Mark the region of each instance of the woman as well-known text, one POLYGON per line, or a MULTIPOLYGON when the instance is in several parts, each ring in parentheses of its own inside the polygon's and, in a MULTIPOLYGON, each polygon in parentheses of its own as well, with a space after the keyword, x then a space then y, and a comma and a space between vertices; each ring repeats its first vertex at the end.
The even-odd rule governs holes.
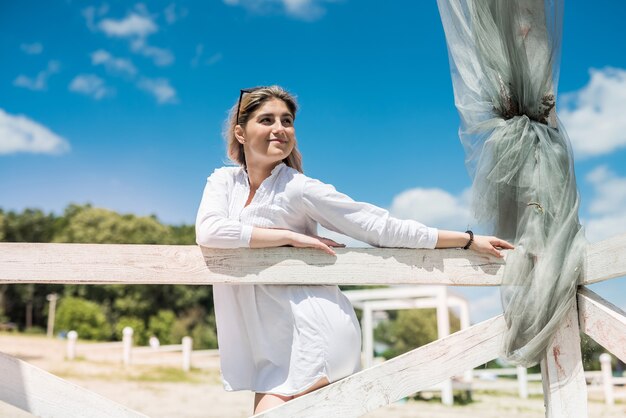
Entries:
MULTIPOLYGON (((297 107, 294 97, 278 86, 242 90, 237 104, 231 111, 226 132, 228 157, 239 166, 216 169, 207 181, 196 222, 197 243, 202 246, 218 248, 246 247, 259 248, 285 246, 316 248, 334 256, 333 248, 343 245, 316 235, 317 224, 376 246, 418 248, 440 248, 463 247, 498 257, 502 256, 498 248, 513 248, 509 243, 496 238, 430 228, 415 221, 395 219, 385 210, 366 203, 356 202, 332 187, 302 174, 301 156, 297 148, 294 124, 297 107)), ((217 284, 213 287, 223 381, 226 390, 251 390, 255 392, 254 414, 273 407, 358 371, 360 367, 360 328, 352 306, 337 286, 233 285, 217 284)))

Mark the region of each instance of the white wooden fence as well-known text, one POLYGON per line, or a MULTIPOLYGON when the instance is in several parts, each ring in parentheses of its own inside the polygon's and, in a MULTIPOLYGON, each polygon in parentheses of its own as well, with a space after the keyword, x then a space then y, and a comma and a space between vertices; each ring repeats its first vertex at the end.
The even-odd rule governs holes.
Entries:
MULTIPOLYGON (((337 257, 332 257, 317 250, 288 248, 219 250, 185 246, 76 244, 0 243, 0 283, 145 284, 199 284, 230 283, 305 284, 434 284, 479 286, 500 284, 504 261, 485 257, 461 250, 422 250, 365 248, 336 249, 337 257)), ((258 417, 357 417, 492 360, 498 356, 505 323, 502 316, 497 316, 368 369, 263 413, 258 417)), ((589 246, 587 252, 586 273, 578 292, 577 307, 570 312, 547 350, 541 365, 547 418, 570 418, 587 417, 587 393, 581 358, 579 330, 584 332, 620 359, 626 362, 626 314, 588 289, 584 285, 626 275, 626 234, 589 246)), ((6 355, 0 355, 0 399, 32 413, 49 417, 137 417, 142 415, 6 355)))

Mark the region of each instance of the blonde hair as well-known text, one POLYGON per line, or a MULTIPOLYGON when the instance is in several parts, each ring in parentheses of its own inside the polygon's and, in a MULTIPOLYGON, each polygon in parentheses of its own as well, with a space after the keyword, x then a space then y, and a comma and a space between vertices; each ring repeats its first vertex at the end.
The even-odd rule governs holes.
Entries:
MULTIPOLYGON (((231 109, 225 124, 224 135, 227 147, 227 155, 232 162, 246 168, 245 154, 243 144, 240 143, 235 136, 235 127, 239 125, 244 128, 253 113, 269 100, 278 99, 283 101, 295 119, 298 106, 294 96, 279 86, 273 85, 274 86, 261 87, 254 89, 249 89, 254 91, 244 93, 240 102, 238 101, 231 109)), ((302 158, 296 143, 290 154, 282 161, 288 166, 302 173, 302 158)))

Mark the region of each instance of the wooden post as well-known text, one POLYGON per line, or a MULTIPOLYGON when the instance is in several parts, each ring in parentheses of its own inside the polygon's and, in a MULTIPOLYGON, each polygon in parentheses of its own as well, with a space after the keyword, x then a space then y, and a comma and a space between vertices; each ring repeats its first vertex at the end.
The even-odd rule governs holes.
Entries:
POLYGON ((47 327, 47 337, 52 338, 54 334, 54 328, 55 316, 56 304, 58 297, 56 293, 51 294, 47 295, 47 299, 49 302, 49 307, 47 327))
POLYGON ((518 391, 520 398, 524 399, 528 399, 528 384, 527 369, 522 366, 517 366, 518 391))
MULTIPOLYGON (((469 304, 464 299, 459 308, 460 310, 460 326, 461 330, 468 329, 471 325, 470 321, 469 304)), ((473 381, 473 369, 469 369, 464 372, 464 380, 467 384, 473 381)))
POLYGON ((67 348, 66 355, 68 360, 73 360, 75 359, 76 351, 76 343, 78 335, 76 331, 72 330, 68 332, 67 337, 68 342, 67 343, 67 348))
POLYGON ((541 364, 542 379, 545 405, 546 409, 546 418, 588 418, 587 391, 581 355, 578 315, 575 303, 564 319, 547 349, 541 364))
MULTIPOLYGON (((449 310, 447 300, 447 287, 442 286, 439 290, 437 297, 437 306, 436 310, 438 334, 439 339, 443 338, 449 335, 450 333, 449 310)), ((446 379, 441 384, 441 395, 443 404, 449 406, 453 405, 453 396, 452 383, 451 379, 446 379)))
POLYGON ((127 326, 123 330, 123 362, 124 366, 129 366, 131 363, 131 353, 133 342, 133 329, 127 326))
POLYGON ((613 380, 611 363, 612 359, 610 354, 604 353, 600 355, 603 389, 604 389, 605 403, 608 405, 614 405, 613 380))
POLYGON ((188 336, 182 337, 182 365, 183 371, 188 372, 190 371, 191 367, 192 340, 192 338, 188 336))
POLYGON ((366 369, 372 367, 373 363, 373 312, 370 305, 366 302, 363 305, 362 327, 363 349, 364 356, 363 361, 363 368, 366 369))

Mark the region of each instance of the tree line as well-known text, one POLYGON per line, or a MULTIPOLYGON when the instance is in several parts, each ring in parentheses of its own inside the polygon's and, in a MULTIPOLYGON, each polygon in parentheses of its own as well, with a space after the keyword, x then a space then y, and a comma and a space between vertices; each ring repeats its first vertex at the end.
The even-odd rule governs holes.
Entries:
MULTIPOLYGON (((193 336, 195 348, 213 348, 217 346, 213 308, 212 288, 207 286, 161 285, 84 285, 32 284, 16 285, 0 284, 0 323, 13 322, 21 330, 34 333, 42 332, 47 323, 48 307, 47 295, 54 293, 60 295, 55 324, 56 331, 77 330, 80 338, 100 340, 116 340, 121 338, 121 330, 126 326, 133 326, 137 343, 144 344, 152 334, 157 336, 163 344, 178 343, 184 335, 193 336)), ((131 214, 120 214, 110 210, 84 205, 70 204, 60 216, 37 209, 25 209, 21 212, 0 210, 0 241, 9 242, 103 243, 114 244, 157 244, 176 245, 195 244, 195 231, 192 225, 164 225, 154 216, 138 216, 131 214)))

